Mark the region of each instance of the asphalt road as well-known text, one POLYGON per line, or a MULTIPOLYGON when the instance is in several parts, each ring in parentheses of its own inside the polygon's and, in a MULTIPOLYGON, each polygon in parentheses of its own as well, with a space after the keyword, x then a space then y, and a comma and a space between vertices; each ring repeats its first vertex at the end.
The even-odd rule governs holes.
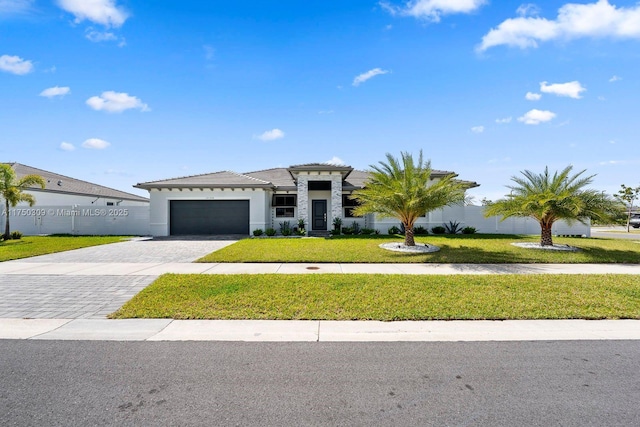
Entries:
POLYGON ((254 343, 189 342, 185 343, 18 341, 0 341, 0 425, 5 426, 325 426, 635 426, 640 425, 640 341, 600 341, 481 343, 254 343))

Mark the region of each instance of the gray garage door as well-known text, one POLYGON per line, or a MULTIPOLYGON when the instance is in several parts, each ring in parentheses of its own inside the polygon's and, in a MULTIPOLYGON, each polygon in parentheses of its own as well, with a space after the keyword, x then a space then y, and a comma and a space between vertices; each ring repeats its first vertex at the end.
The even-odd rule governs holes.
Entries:
POLYGON ((170 235, 198 235, 249 234, 249 200, 184 200, 182 201, 170 201, 170 235))

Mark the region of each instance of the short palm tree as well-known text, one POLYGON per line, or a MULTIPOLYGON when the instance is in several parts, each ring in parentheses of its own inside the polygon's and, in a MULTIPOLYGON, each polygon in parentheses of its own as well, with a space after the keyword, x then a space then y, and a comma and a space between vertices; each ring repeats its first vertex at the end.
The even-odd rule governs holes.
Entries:
POLYGON ((387 163, 381 161, 378 165, 371 165, 368 178, 363 188, 354 192, 352 198, 358 201, 360 205, 354 209, 354 214, 360 216, 373 213, 381 217, 394 217, 401 221, 405 230, 405 246, 415 246, 413 227, 416 220, 427 213, 436 209, 453 204, 460 204, 464 202, 466 188, 464 184, 454 179, 454 175, 448 175, 437 181, 431 181, 432 168, 429 161, 423 161, 423 156, 421 151, 417 163, 411 154, 402 152, 400 161, 387 152, 387 163))
POLYGON ((541 230, 540 246, 552 246, 552 225, 559 220, 564 220, 570 224, 576 221, 584 223, 590 218, 605 221, 609 221, 617 208, 617 203, 604 193, 584 188, 591 183, 594 176, 582 176, 586 170, 571 176, 572 166, 568 166, 559 173, 550 174, 547 166, 542 174, 536 174, 527 170, 521 172, 523 177, 512 176, 511 180, 517 185, 508 186, 511 190, 510 194, 490 205, 485 207, 484 213, 485 217, 494 216, 502 216, 502 220, 511 217, 532 217, 540 224, 541 230))
POLYGON ((45 187, 45 182, 43 178, 37 175, 27 175, 17 180, 15 172, 11 166, 7 164, 0 164, 0 196, 5 200, 5 226, 4 239, 9 239, 10 235, 10 228, 9 211, 10 207, 14 207, 20 202, 26 202, 32 207, 35 203, 35 198, 30 194, 22 192, 28 188, 37 185, 44 189, 45 187))

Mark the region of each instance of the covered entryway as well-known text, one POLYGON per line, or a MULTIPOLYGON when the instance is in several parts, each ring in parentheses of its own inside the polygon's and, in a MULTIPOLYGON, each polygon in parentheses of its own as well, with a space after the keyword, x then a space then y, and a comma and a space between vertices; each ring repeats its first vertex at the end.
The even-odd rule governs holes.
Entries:
POLYGON ((249 235, 250 204, 249 200, 171 200, 170 205, 170 235, 223 235, 234 234, 249 235))

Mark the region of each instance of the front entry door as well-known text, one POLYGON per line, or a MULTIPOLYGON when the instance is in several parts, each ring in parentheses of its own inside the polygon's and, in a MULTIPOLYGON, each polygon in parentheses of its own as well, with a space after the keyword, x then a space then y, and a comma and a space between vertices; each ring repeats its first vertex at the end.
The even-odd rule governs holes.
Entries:
POLYGON ((312 200, 312 230, 327 230, 327 200, 312 200))

